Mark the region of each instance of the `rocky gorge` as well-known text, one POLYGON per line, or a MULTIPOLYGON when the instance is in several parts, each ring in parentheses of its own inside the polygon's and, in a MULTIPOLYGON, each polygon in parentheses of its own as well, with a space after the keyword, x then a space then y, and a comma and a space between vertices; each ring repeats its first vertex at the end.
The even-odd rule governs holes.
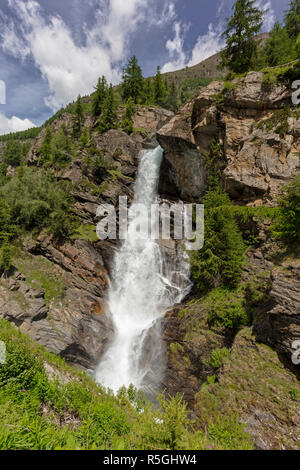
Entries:
MULTIPOLYGON (((95 232, 97 206, 102 203, 117 204, 119 195, 126 195, 131 202, 140 149, 154 147, 159 143, 164 151, 159 187, 160 195, 166 199, 198 203, 206 192, 212 163, 208 156, 213 141, 218 147, 218 166, 224 187, 236 205, 251 208, 276 206, 282 186, 299 174, 300 134, 300 108, 292 106, 290 85, 279 80, 266 85, 263 72, 251 72, 230 81, 215 81, 203 89, 175 114, 156 107, 136 106, 133 122, 135 131, 130 135, 118 129, 112 129, 99 136, 95 129, 96 123, 89 112, 85 112, 85 126, 92 134, 95 151, 104 155, 109 167, 109 176, 100 185, 90 167, 88 149, 80 148, 68 166, 52 170, 56 179, 67 183, 74 200, 74 210, 81 222, 81 228, 67 241, 57 242, 45 230, 34 237, 30 233, 21 237, 11 272, 2 274, 0 288, 0 315, 39 343, 71 364, 85 370, 93 370, 106 349, 113 334, 112 324, 106 313, 106 296, 116 242, 97 239, 95 232)), ((167 370, 162 386, 171 395, 182 393, 200 430, 206 428, 208 416, 216 418, 236 412, 239 422, 245 423, 256 447, 260 449, 294 449, 299 447, 300 401, 299 367, 291 362, 293 342, 300 339, 300 258, 299 247, 292 253, 286 252, 281 242, 274 239, 270 230, 270 220, 253 216, 249 225, 256 243, 248 248, 241 283, 248 296, 247 308, 251 309, 252 323, 234 331, 227 328, 209 326, 206 302, 193 291, 183 305, 175 306, 166 316, 162 323, 167 360, 167 370), (223 347, 229 351, 229 357, 217 367, 211 361, 212 352, 223 347)), ((26 166, 39 169, 42 143, 46 133, 46 126, 33 143, 26 158, 26 166)), ((68 110, 50 124, 53 134, 63 126, 71 133, 72 115, 68 110)), ((174 246, 166 246, 169 256, 173 256, 174 246)))

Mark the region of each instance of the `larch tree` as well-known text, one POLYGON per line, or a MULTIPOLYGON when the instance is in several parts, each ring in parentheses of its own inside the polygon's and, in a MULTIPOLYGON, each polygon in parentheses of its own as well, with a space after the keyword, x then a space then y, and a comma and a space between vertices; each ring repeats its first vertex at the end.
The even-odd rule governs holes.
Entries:
POLYGON ((237 0, 233 8, 233 14, 228 20, 227 27, 222 36, 226 39, 226 46, 221 54, 222 60, 221 64, 223 67, 227 67, 235 73, 243 73, 250 70, 254 62, 257 55, 258 42, 255 40, 255 36, 259 33, 263 24, 263 18, 264 12, 255 6, 254 0, 237 0))
POLYGON ((136 56, 133 56, 129 61, 126 68, 125 68, 123 73, 122 92, 122 97, 125 102, 131 97, 136 105, 142 97, 143 91, 144 81, 141 68, 138 63, 136 56))

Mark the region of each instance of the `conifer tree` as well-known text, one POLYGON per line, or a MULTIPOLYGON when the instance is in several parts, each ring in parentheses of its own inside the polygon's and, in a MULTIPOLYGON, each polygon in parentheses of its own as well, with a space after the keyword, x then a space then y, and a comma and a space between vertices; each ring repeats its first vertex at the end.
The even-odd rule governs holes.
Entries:
POLYGON ((98 81, 92 101, 92 112, 94 116, 94 117, 98 117, 102 112, 103 104, 106 98, 108 86, 106 79, 103 75, 98 81))
POLYGON ((298 60, 300 60, 300 35, 299 33, 298 38, 296 44, 296 55, 298 60))
POLYGON ((19 142, 15 140, 11 140, 13 141, 8 141, 8 142, 3 153, 3 163, 6 165, 10 165, 14 167, 16 167, 20 165, 22 161, 23 153, 22 148, 19 142))
POLYGON ((276 22, 272 30, 264 48, 263 52, 266 58, 266 65, 272 67, 277 65, 286 63, 294 59, 296 54, 294 48, 294 42, 289 36, 286 27, 281 27, 280 23, 276 22))
POLYGON ((100 133, 106 132, 108 130, 117 128, 118 120, 118 116, 117 116, 115 99, 114 92, 112 84, 108 88, 105 100, 103 104, 103 108, 101 117, 98 128, 100 133))
POLYGON ((153 105, 155 101, 154 94, 154 83, 152 78, 149 77, 144 80, 143 95, 143 104, 148 105, 153 105))
POLYGON ((177 112, 179 105, 179 101, 178 90, 174 81, 172 81, 171 85, 168 89, 168 93, 165 105, 167 109, 168 109, 174 112, 175 113, 177 112))
POLYGON ((240 231, 231 208, 231 204, 228 194, 216 183, 211 185, 211 189, 207 193, 203 201, 206 210, 205 221, 205 243, 202 250, 193 252, 192 257, 192 273, 198 288, 202 293, 214 287, 222 285, 229 287, 233 287, 237 285, 241 278, 241 272, 244 261, 245 247, 240 231))
POLYGON ((136 56, 133 56, 129 61, 127 66, 124 70, 123 74, 122 93, 123 100, 127 102, 127 101, 131 96, 133 99, 136 105, 140 100, 142 98, 144 81, 141 68, 138 63, 136 56))
POLYGON ((134 101, 132 97, 130 97, 127 102, 126 107, 124 119, 122 125, 122 129, 129 134, 131 134, 133 131, 133 121, 132 119, 134 115, 135 111, 135 106, 134 101))
POLYGON ((223 34, 226 39, 226 46, 221 55, 222 58, 221 67, 227 67, 235 73, 243 73, 249 71, 253 64, 257 55, 258 42, 254 39, 261 29, 263 22, 263 18, 264 12, 255 6, 254 0, 236 0, 235 4, 233 7, 233 14, 228 20, 227 27, 223 34))
POLYGON ((8 271, 11 267, 12 257, 12 249, 10 245, 6 242, 2 245, 0 252, 0 265, 4 272, 8 271))
POLYGON ((285 23, 286 27, 289 37, 295 40, 297 39, 299 34, 300 34, 300 0, 292 0, 290 1, 289 10, 286 12, 285 17, 285 23))
POLYGON ((63 164, 67 162, 71 159, 72 151, 71 144, 66 126, 63 124, 56 134, 54 136, 52 140, 51 151, 52 155, 51 155, 54 162, 63 164))
POLYGON ((46 161, 50 160, 51 159, 52 151, 52 134, 50 126, 47 126, 45 135, 40 151, 41 159, 40 163, 42 164, 46 161))
POLYGON ((88 128, 86 126, 83 130, 83 131, 80 138, 80 147, 83 148, 89 145, 90 139, 90 133, 88 128))
POLYGON ((167 93, 164 81, 163 80, 161 73, 160 66, 157 66, 157 70, 156 75, 154 81, 154 92, 155 104, 162 106, 165 104, 166 96, 167 93))
POLYGON ((75 109, 75 114, 73 120, 73 135, 75 138, 79 138, 81 134, 84 118, 81 100, 81 96, 79 95, 76 102, 75 109))

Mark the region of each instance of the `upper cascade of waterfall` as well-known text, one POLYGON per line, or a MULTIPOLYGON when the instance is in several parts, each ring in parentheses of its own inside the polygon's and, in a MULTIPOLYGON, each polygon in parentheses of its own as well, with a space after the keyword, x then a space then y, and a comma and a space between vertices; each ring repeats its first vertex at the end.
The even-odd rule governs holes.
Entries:
POLYGON ((115 332, 114 338, 96 370, 96 381, 116 392, 122 385, 127 387, 132 384, 139 389, 154 391, 159 386, 164 370, 164 359, 159 321, 170 307, 181 301, 190 289, 189 272, 189 265, 186 255, 182 252, 171 261, 166 259, 162 248, 157 240, 153 240, 150 235, 141 237, 141 231, 144 227, 151 228, 151 205, 159 202, 157 193, 159 174, 163 151, 160 146, 155 149, 142 152, 135 187, 134 200, 128 215, 129 220, 126 239, 115 255, 112 280, 108 295, 108 305, 115 332))

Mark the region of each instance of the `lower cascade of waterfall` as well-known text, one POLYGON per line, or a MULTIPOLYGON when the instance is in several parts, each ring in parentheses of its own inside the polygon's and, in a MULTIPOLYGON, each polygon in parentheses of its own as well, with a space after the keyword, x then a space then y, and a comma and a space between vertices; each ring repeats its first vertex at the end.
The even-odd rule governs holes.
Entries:
POLYGON ((182 250, 174 257, 166 256, 162 244, 148 236, 141 238, 138 227, 150 226, 150 213, 151 205, 159 202, 157 193, 159 174, 163 151, 160 146, 153 150, 142 151, 135 187, 134 200, 128 214, 128 225, 126 238, 122 245, 115 255, 111 284, 108 294, 108 308, 114 327, 114 337, 95 372, 96 381, 106 387, 116 392, 123 386, 127 387, 132 384, 138 389, 142 390, 149 396, 154 396, 162 382, 165 369, 165 357, 161 329, 161 321, 168 309, 181 301, 188 293, 191 287, 189 262, 186 253, 182 250), (136 209, 142 203, 146 210, 141 211, 136 209))

